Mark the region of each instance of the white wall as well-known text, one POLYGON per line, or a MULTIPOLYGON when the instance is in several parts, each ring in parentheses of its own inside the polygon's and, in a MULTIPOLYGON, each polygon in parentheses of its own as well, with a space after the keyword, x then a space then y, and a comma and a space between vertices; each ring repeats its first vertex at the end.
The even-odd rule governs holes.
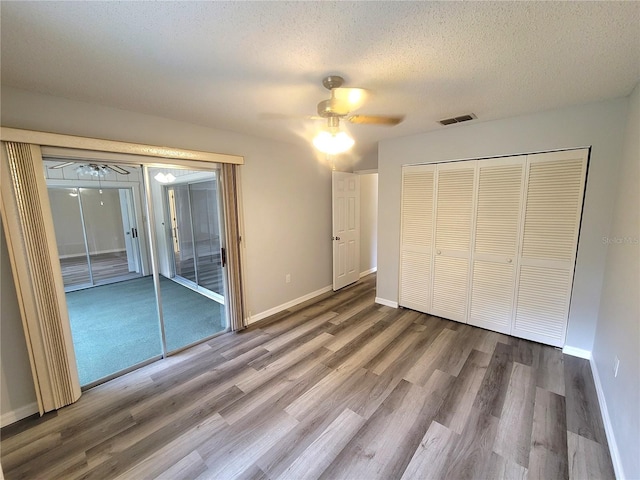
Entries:
MULTIPOLYGON (((248 309, 255 315, 327 287, 331 284, 331 172, 329 166, 318 163, 312 149, 199 126, 163 118, 27 92, 3 86, 1 93, 1 111, 2 125, 13 127, 100 138, 240 155, 245 157, 245 165, 240 167, 244 205, 246 277, 248 309), (285 284, 285 274, 291 274, 291 283, 285 284)), ((4 263, 1 267, 4 275, 9 266, 4 263)), ((20 388, 14 381, 8 388, 20 388)), ((23 381, 29 383, 32 379, 25 377, 23 381)))
MULTIPOLYGON (((103 188, 101 194, 96 190, 82 190, 80 194, 83 202, 83 208, 82 213, 84 217, 88 245, 90 254, 95 254, 125 251, 125 243, 119 193, 117 189, 103 188)), ((61 257, 86 255, 82 226, 82 220, 77 197, 70 197, 68 189, 49 189, 49 197, 54 223, 56 240, 58 247, 58 252, 61 257)))
POLYGON ((377 226, 378 192, 378 173, 360 174, 360 228, 361 232, 360 239, 360 273, 370 272, 376 269, 377 265, 377 226))
POLYGON ((605 275, 593 353, 593 358, 601 385, 625 478, 640 478, 640 379, 640 212, 640 82, 631 97, 622 161, 619 171, 612 225, 606 236, 608 240, 605 275), (617 378, 613 374, 613 364, 616 356, 621 360, 617 378))
POLYGON ((86 255, 86 249, 83 232, 82 224, 82 220, 78 198, 69 195, 69 190, 65 189, 48 189, 49 199, 55 230, 55 234, 58 251, 58 255, 63 258, 81 255, 86 255))
POLYGON ((355 171, 377 170, 378 166, 378 145, 377 143, 367 151, 359 158, 354 158, 355 164, 351 167, 355 171))
POLYGON ((618 99, 495 121, 450 126, 429 133, 382 141, 379 145, 379 219, 377 297, 394 302, 398 301, 398 273, 401 183, 401 166, 405 164, 425 163, 461 159, 487 157, 579 147, 592 146, 572 298, 566 344, 587 351, 591 351, 595 332, 606 257, 606 246, 602 244, 602 237, 608 234, 616 189, 617 170, 622 154, 622 145, 627 116, 628 98, 618 99))
POLYGON ((10 264, 3 228, 0 221, 0 426, 4 426, 26 416, 37 412, 36 396, 32 380, 27 350, 10 264))

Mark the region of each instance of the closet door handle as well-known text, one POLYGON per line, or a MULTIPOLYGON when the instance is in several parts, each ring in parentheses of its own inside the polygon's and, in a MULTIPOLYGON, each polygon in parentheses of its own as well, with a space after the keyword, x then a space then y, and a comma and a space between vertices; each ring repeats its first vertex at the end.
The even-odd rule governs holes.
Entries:
POLYGON ((512 259, 511 258, 507 258, 507 263, 511 264, 512 263, 512 259))
POLYGON ((441 250, 438 250, 436 251, 437 255, 441 255, 441 250))

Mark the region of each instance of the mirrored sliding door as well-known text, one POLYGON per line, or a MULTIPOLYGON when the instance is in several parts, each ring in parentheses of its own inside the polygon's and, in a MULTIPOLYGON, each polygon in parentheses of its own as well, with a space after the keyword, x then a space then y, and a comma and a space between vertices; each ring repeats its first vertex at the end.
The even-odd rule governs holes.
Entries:
POLYGON ((161 226, 158 233, 158 254, 166 261, 159 264, 162 305, 167 351, 174 351, 207 338, 227 329, 221 235, 221 221, 218 183, 219 175, 217 170, 203 171, 172 169, 150 169, 150 182, 156 184, 152 186, 154 213, 161 226))
POLYGON ((143 166, 82 165, 77 162, 46 160, 45 169, 72 334, 81 385, 86 388, 210 338, 228 329, 221 237, 223 232, 219 196, 219 172, 213 164, 210 170, 158 169, 143 166))

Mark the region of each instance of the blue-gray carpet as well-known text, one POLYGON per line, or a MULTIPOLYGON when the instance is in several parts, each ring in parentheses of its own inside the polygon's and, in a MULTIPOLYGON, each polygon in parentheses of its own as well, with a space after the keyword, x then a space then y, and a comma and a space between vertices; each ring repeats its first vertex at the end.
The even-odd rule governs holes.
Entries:
MULTIPOLYGON (((145 277, 67 293, 66 297, 81 386, 85 385, 162 354, 159 323, 152 277, 145 277)), ((167 348, 170 352, 226 329, 224 306, 162 276, 160 282, 167 348)))

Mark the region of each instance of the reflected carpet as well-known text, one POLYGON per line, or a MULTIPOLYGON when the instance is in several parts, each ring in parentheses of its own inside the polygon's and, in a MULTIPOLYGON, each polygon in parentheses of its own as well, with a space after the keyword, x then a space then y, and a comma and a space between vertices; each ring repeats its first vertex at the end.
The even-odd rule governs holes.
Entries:
MULTIPOLYGON (((81 385, 85 385, 162 354, 158 316, 152 276, 70 292, 66 294, 72 334, 81 385)), ((202 295, 161 276, 160 287, 168 352, 175 350, 226 329, 224 306, 202 295)))

